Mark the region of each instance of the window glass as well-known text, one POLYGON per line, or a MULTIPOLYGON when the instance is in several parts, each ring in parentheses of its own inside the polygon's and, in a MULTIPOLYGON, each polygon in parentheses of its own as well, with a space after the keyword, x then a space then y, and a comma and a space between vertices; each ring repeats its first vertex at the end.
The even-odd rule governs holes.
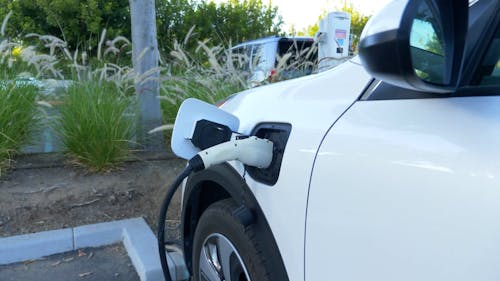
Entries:
POLYGON ((500 28, 499 26, 492 41, 478 71, 477 77, 479 76, 480 85, 500 85, 500 28))
POLYGON ((241 71, 247 71, 249 68, 249 58, 251 49, 247 46, 240 46, 242 47, 234 48, 232 51, 232 59, 236 69, 240 70, 241 71))
POLYGON ((438 15, 434 14, 426 1, 422 1, 416 17, 413 22, 410 35, 410 41, 412 61, 413 67, 417 76, 428 82, 439 84, 444 84, 445 58, 445 50, 443 42, 443 32, 438 15))
POLYGON ((252 61, 252 65, 251 69, 253 70, 257 68, 258 68, 260 60, 265 59, 265 58, 263 50, 264 44, 256 44, 254 45, 253 46, 251 56, 250 56, 252 61))
POLYGON ((314 45, 314 41, 312 40, 280 40, 278 43, 278 51, 277 49, 278 58, 283 58, 286 54, 290 54, 289 61, 305 60, 315 62, 317 59, 318 54, 317 53, 317 46, 314 45))
POLYGON ((297 40, 289 39, 283 39, 278 42, 277 54, 275 63, 281 80, 286 80, 311 74, 317 63, 318 53, 317 46, 312 39, 297 40))

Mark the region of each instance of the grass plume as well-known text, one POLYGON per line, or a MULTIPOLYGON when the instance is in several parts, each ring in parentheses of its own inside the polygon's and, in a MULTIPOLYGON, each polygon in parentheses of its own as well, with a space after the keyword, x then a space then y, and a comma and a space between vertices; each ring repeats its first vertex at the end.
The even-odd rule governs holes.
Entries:
POLYGON ((128 114, 134 103, 131 97, 124 95, 116 85, 109 81, 95 79, 76 83, 69 87, 67 94, 62 99, 62 103, 58 108, 60 115, 56 128, 70 157, 80 164, 91 170, 100 172, 108 170, 118 165, 128 157, 130 152, 129 146, 133 133, 133 128, 135 121, 131 114, 128 114))
POLYGON ((23 85, 13 82, 5 82, 0 84, 0 172, 0 177, 10 165, 14 156, 18 153, 21 146, 29 142, 31 134, 36 127, 36 122, 37 104, 36 106, 37 91, 36 87, 28 85, 23 85))

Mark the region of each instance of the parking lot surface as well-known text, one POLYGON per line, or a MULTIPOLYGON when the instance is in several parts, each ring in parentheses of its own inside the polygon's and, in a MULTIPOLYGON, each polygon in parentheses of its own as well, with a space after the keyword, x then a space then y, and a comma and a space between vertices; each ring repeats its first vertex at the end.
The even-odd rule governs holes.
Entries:
POLYGON ((138 281, 140 280, 124 248, 121 244, 97 248, 88 248, 56 255, 33 261, 29 261, 8 265, 0 266, 0 281, 52 281, 56 280, 73 281, 138 281))

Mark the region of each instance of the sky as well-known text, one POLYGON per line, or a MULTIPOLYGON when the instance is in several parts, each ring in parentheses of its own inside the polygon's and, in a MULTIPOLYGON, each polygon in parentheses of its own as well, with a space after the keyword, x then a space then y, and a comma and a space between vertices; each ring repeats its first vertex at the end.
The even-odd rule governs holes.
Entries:
MULTIPOLYGON (((329 12, 335 11, 335 7, 342 7, 345 1, 348 6, 350 2, 365 15, 371 15, 391 1, 391 0, 272 0, 272 5, 277 6, 285 22, 284 30, 288 32, 293 25, 297 31, 299 31, 306 28, 307 26, 315 24, 322 13, 325 10, 329 12)), ((224 0, 215 0, 216 3, 224 2, 224 0)), ((268 0, 263 0, 263 3, 267 3, 268 0)))

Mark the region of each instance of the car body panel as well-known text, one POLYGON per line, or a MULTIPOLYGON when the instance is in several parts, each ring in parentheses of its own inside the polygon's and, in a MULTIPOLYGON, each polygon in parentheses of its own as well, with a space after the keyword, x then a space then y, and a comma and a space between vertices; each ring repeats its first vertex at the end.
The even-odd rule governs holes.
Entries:
MULTIPOLYGON (((313 162, 322 139, 334 121, 338 119, 357 99, 371 79, 361 66, 352 62, 348 62, 336 68, 323 73, 304 77, 259 88, 238 95, 225 104, 223 108, 237 116, 240 120, 240 133, 250 133, 257 124, 264 122, 283 122, 292 124, 292 130, 287 145, 281 168, 281 173, 277 183, 273 186, 262 184, 245 175, 245 180, 253 192, 271 228, 281 253, 290 281, 303 280, 304 274, 304 254, 305 214, 309 181, 313 162)), ((236 161, 231 164, 244 176, 243 166, 236 161)))
POLYGON ((306 249, 306 280, 322 280, 325 275, 331 280, 373 280, 396 281, 431 280, 479 281, 500 280, 500 203, 500 165, 500 96, 404 100, 358 101, 335 125, 325 138, 314 166, 308 207, 306 249))
POLYGON ((481 281, 500 280, 500 193, 498 160, 500 156, 500 92, 498 84, 479 85, 476 80, 490 74, 498 65, 495 60, 500 24, 498 0, 490 1, 492 9, 485 8, 489 0, 481 0, 470 9, 469 35, 464 39, 464 17, 448 7, 466 8, 463 1, 410 1, 409 15, 399 22, 399 29, 379 32, 370 40, 375 51, 363 62, 372 75, 368 74, 356 59, 323 73, 247 91, 236 95, 224 104, 223 108, 240 119, 239 133, 249 134, 261 123, 288 123, 293 127, 282 159, 280 175, 276 184, 271 186, 253 180, 240 162, 234 161, 230 163, 251 190, 267 222, 278 247, 290 281, 342 280, 347 281, 373 281, 468 280, 481 281), (437 11, 436 23, 441 20, 458 33, 442 37, 449 53, 455 55, 442 70, 453 76, 451 87, 418 78, 409 52, 402 54, 397 50, 410 48, 408 41, 415 16, 411 15, 422 3, 433 4, 427 11, 437 11), (461 58, 462 50, 462 39, 466 44, 465 58, 461 58), (403 82, 410 78, 419 88, 403 82), (492 54, 493 59, 484 60, 485 54, 492 54), (376 84, 372 76, 384 80, 376 84))

